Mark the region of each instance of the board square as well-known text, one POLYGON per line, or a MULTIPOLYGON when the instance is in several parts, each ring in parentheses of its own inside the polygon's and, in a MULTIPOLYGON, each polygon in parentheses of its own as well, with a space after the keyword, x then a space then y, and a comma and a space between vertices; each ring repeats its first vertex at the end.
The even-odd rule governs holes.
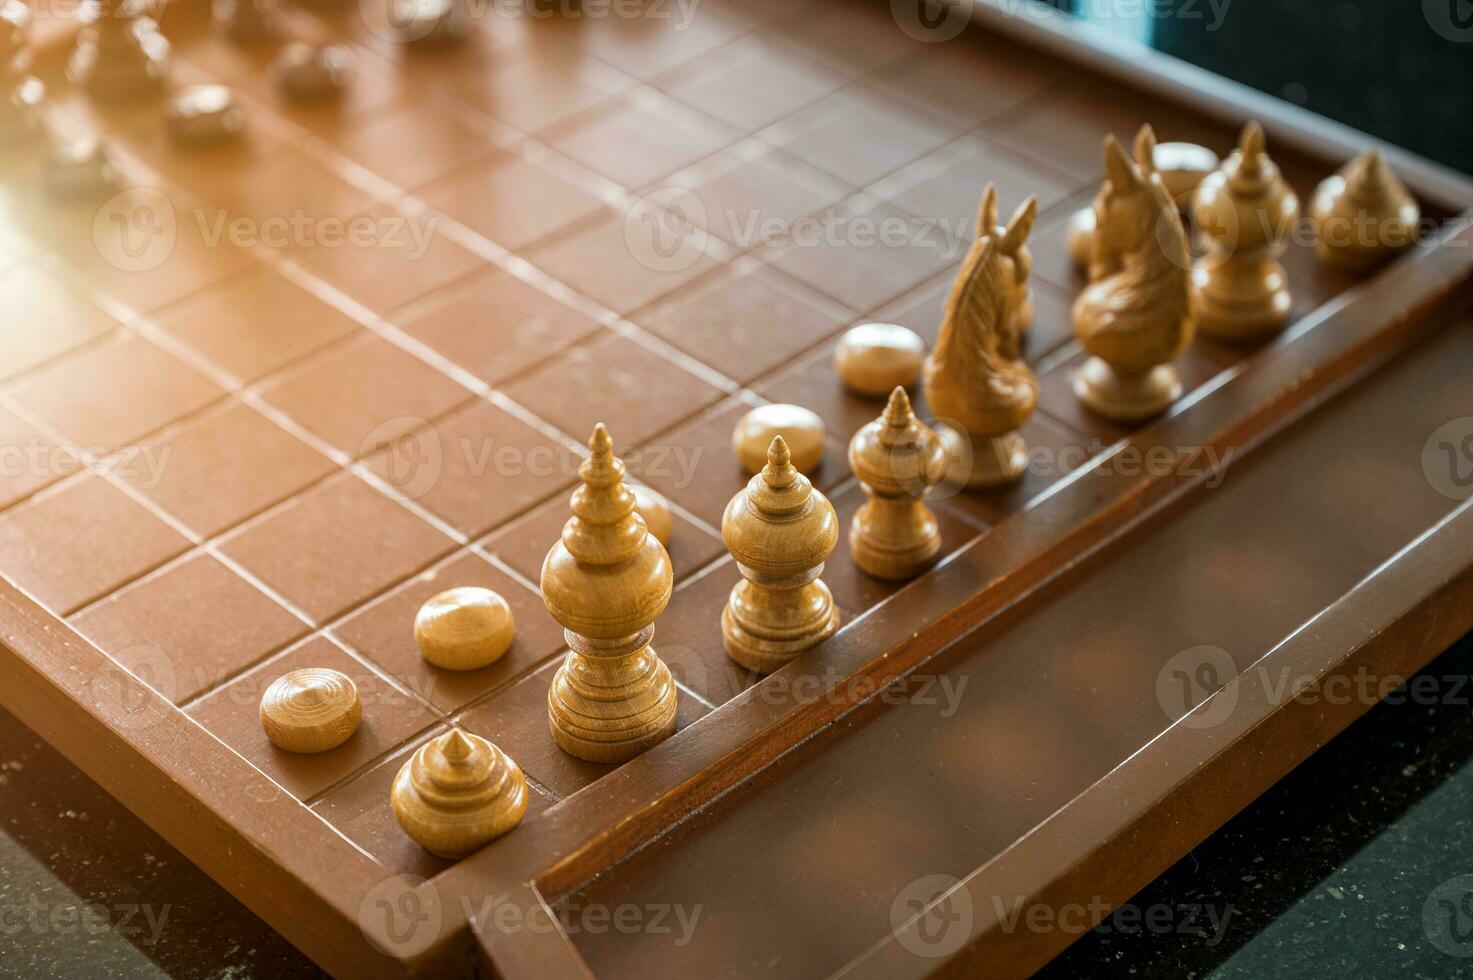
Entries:
POLYGON ((741 578, 735 562, 725 559, 697 578, 681 584, 666 612, 656 623, 654 646, 678 682, 718 707, 759 680, 760 676, 732 660, 724 651, 721 629, 721 616, 731 590, 741 578))
POLYGON ((500 268, 488 267, 454 287, 440 292, 394 317, 402 329, 490 385, 515 377, 600 328, 596 321, 500 268))
POLYGON ((1046 91, 1047 83, 1043 76, 1020 65, 990 44, 979 43, 977 38, 961 37, 949 42, 927 45, 926 49, 881 67, 866 78, 867 84, 945 118, 959 126, 970 129, 1017 107, 1046 91))
POLYGON ((997 187, 999 218, 1005 224, 1029 195, 1036 197, 1041 214, 1078 188, 1078 183, 980 139, 966 138, 915 164, 886 181, 885 199, 915 217, 936 220, 951 239, 969 241, 976 236, 976 225, 982 190, 990 183, 997 187))
POLYGON ((690 206, 693 221, 698 219, 710 232, 741 252, 785 238, 794 233, 794 223, 840 201, 850 191, 843 183, 774 151, 754 157, 744 150, 729 150, 696 169, 709 173, 690 190, 701 207, 690 206))
POLYGON ((102 336, 117 327, 117 321, 87 299, 81 291, 68 285, 34 262, 22 262, 0 272, 0 293, 7 297, 7 316, 0 335, 0 378, 8 379, 27 371, 87 342, 102 336))
POLYGON ((187 707, 187 714, 296 798, 306 802, 435 723, 437 717, 418 700, 326 638, 319 635, 273 657, 187 707), (307 668, 325 668, 339 671, 351 679, 357 687, 362 707, 361 721, 356 733, 340 746, 325 752, 312 754, 293 753, 276 747, 266 736, 259 719, 259 700, 274 681, 290 671, 307 668))
POLYGON ((69 449, 60 446, 10 411, 0 406, 0 509, 6 508, 81 468, 81 463, 69 449))
POLYGON ((818 2, 804 5, 768 26, 767 35, 850 76, 867 73, 891 62, 928 48, 902 31, 895 16, 876 7, 870 8, 835 2, 818 2))
POLYGON ((387 314, 444 286, 485 264, 480 258, 453 242, 441 231, 436 215, 402 213, 386 205, 374 207, 334 226, 325 222, 319 227, 322 232, 333 230, 335 234, 290 249, 289 255, 297 264, 376 313, 387 314))
POLYGON ((639 324, 676 347, 739 382, 745 384, 792 359, 796 355, 839 331, 854 315, 843 306, 812 292, 768 266, 748 265, 740 271, 729 270, 705 280, 639 317, 639 324))
POLYGON ((865 186, 938 148, 959 134, 954 125, 910 106, 894 102, 888 96, 851 86, 822 99, 763 133, 763 137, 799 159, 857 187, 865 186))
POLYGON ((345 473, 322 482, 222 542, 223 551, 321 624, 422 568, 454 547, 452 541, 416 516, 374 490, 353 475, 345 473))
POLYGON ((165 332, 242 383, 254 381, 358 329, 357 321, 270 269, 255 269, 215 286, 160 312, 156 321, 165 332))
POLYGON ((661 77, 656 84, 665 91, 721 121, 748 133, 771 125, 838 88, 844 82, 841 74, 777 47, 752 35, 734 42, 703 58, 690 62, 661 77))
POLYGON ((537 594, 477 554, 463 552, 419 575, 345 620, 333 630, 340 639, 371 660, 398 683, 445 712, 453 712, 524 673, 564 648, 562 628, 552 619, 537 594), (516 627, 515 638, 506 653, 492 665, 474 671, 453 671, 436 668, 421 657, 414 638, 415 618, 424 602, 443 591, 463 586, 478 586, 498 592, 511 607, 516 627))
POLYGON ((517 156, 503 156, 460 170, 424 189, 421 196, 428 204, 479 234, 512 252, 519 250, 601 210, 605 203, 597 196, 551 172, 544 166, 517 156))
POLYGON ((78 446, 92 451, 117 449, 224 396, 224 392, 202 373, 140 336, 123 332, 107 342, 87 347, 32 374, 12 388, 11 397, 21 406, 50 425, 78 446), (88 397, 78 398, 78 392, 86 392, 88 397))
POLYGON ((571 49, 542 56, 524 58, 458 77, 455 82, 455 92, 473 106, 524 133, 536 134, 606 102, 635 83, 633 79, 571 49))
POLYGON ((101 477, 89 476, 39 495, 0 517, 0 572, 58 614, 64 616, 185 551, 190 544, 183 536, 101 477))
POLYGON ((898 296, 940 271, 959 263, 971 239, 961 242, 946 239, 933 224, 906 214, 887 204, 856 199, 825 212, 811 231, 783 245, 761 250, 759 257, 807 285, 860 312, 867 312, 898 296))
POLYGON ((336 470, 334 463, 247 405, 230 400, 217 410, 213 409, 160 436, 146 440, 115 466, 116 474, 200 536, 208 538, 273 505, 336 470))
POLYGON ((624 72, 646 80, 715 50, 744 33, 746 26, 710 10, 691 7, 683 11, 676 6, 647 5, 643 8, 633 8, 635 16, 611 16, 603 21, 601 30, 581 32, 579 38, 582 49, 595 58, 624 72))
POLYGON ((628 189, 642 188, 713 154, 738 138, 737 132, 669 99, 655 104, 619 102, 596 113, 587 114, 546 136, 547 143, 593 172, 600 174, 628 189))
POLYGON ((618 447, 637 445, 719 399, 722 390, 684 369, 644 345, 619 334, 605 332, 589 342, 573 348, 556 360, 504 387, 507 394, 578 441, 586 440, 597 422, 605 422, 618 447))
POLYGON ((134 672, 175 704, 184 704, 272 652, 305 635, 307 625, 210 555, 198 553, 109 597, 71 618, 71 623, 121 665, 134 672))
POLYGON ((650 252, 649 232, 641 227, 643 211, 623 211, 609 210, 601 220, 528 251, 529 261, 562 282, 576 284, 575 289, 619 315, 627 315, 713 269, 718 264, 711 249, 704 246, 687 256, 680 248, 670 253, 650 252))
POLYGON ((468 390, 428 364, 376 334, 363 333, 266 382, 260 395, 320 438, 355 459, 374 450, 473 398, 468 390))
POLYGON ((366 117, 359 125, 341 130, 333 140, 351 159, 404 190, 413 190, 493 155, 497 143, 487 128, 473 124, 467 117, 438 107, 414 104, 366 117))
POLYGON ((481 535, 573 483, 581 457, 516 417, 486 400, 473 399, 469 404, 379 450, 366 460, 369 469, 396 489, 469 536, 481 535))

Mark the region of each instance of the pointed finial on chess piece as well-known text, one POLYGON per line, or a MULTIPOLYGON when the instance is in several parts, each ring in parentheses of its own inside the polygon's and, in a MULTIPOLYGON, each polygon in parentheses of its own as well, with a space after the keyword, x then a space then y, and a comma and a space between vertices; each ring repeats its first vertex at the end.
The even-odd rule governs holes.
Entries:
POLYGON ((1148 123, 1143 125, 1136 135, 1133 147, 1133 153, 1136 164, 1144 172, 1148 174, 1156 171, 1156 161, 1155 156, 1157 145, 1157 140, 1152 126, 1148 123))
POLYGON ((882 416, 888 426, 895 428, 904 428, 914 417, 911 402, 904 388, 897 386, 891 393, 882 416))

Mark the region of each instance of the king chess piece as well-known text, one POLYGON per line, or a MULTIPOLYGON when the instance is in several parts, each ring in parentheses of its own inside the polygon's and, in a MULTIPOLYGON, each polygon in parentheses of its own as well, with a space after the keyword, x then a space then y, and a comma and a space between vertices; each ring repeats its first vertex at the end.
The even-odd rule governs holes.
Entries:
POLYGON ((139 12, 133 0, 88 0, 83 11, 83 25, 67 64, 67 78, 95 98, 110 101, 138 100, 157 94, 162 90, 169 70, 171 48, 153 20, 139 12))
POLYGON ((1026 444, 1018 431, 1031 416, 1037 405, 1038 388, 1032 370, 1020 359, 1017 312, 1022 296, 1016 262, 1032 226, 1032 201, 1024 205, 1000 235, 994 223, 994 192, 989 184, 983 196, 977 238, 964 259, 948 300, 937 342, 925 365, 922 382, 927 403, 940 421, 937 428, 950 461, 947 480, 972 488, 991 488, 1020 480, 1027 466, 1026 444))
POLYGON ((571 652, 553 679, 548 695, 549 724, 554 741, 568 754, 591 762, 616 763, 630 759, 674 733, 678 695, 669 670, 650 645, 656 618, 664 611, 672 595, 673 573, 667 553, 636 511, 636 497, 623 482, 625 466, 614 454, 611 436, 600 422, 589 441, 591 454, 579 469, 582 484, 571 497, 572 516, 547 555, 540 575, 544 604, 563 628, 571 652))

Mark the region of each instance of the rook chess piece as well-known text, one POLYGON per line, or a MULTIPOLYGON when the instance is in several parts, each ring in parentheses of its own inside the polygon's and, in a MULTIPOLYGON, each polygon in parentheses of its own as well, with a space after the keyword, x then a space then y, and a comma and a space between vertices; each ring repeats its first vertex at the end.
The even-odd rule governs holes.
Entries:
POLYGON ((83 27, 67 64, 67 77, 95 98, 107 100, 132 100, 154 95, 163 87, 169 68, 171 47, 152 19, 139 13, 128 0, 88 0, 84 7, 83 27))
POLYGON ((1193 264, 1192 281, 1199 295, 1198 325, 1204 334, 1225 341, 1252 341, 1277 333, 1284 328, 1292 305, 1287 276, 1280 261, 1287 237, 1299 215, 1299 201, 1266 152, 1264 131, 1257 122, 1249 122, 1242 135, 1240 144, 1219 169, 1202 181, 1193 199, 1192 212, 1197 227, 1208 242, 1207 253, 1193 264))
POLYGON ((572 517, 546 558, 540 575, 544 604, 565 630, 565 638, 572 651, 551 682, 548 697, 550 731, 561 749, 586 761, 606 763, 624 762, 674 733, 678 696, 668 668, 650 645, 654 621, 664 610, 672 594, 673 574, 667 553, 636 512, 634 494, 623 484, 624 465, 614 454, 610 435, 600 422, 589 441, 591 456, 580 466, 581 487, 571 496, 572 517))
POLYGON ((466 856, 517 826, 527 809, 528 795, 525 778, 519 767, 493 742, 456 728, 433 739, 415 751, 397 773, 390 792, 391 811, 406 834, 431 853, 453 860, 466 856))
POLYGON ((1112 134, 1105 139, 1104 152, 1107 178, 1094 204, 1097 229, 1091 284, 1082 291, 1072 308, 1075 330, 1089 356, 1075 377, 1074 392, 1087 407, 1121 424, 1141 421, 1159 413, 1182 394, 1182 385, 1171 362, 1185 350, 1193 337, 1194 322, 1186 233, 1179 213, 1158 173, 1142 169, 1128 157, 1112 134))
POLYGON ((837 628, 840 616, 829 589, 819 577, 838 540, 837 516, 830 502, 794 467, 786 441, 779 434, 770 443, 765 467, 729 501, 722 518, 722 537, 744 579, 732 588, 721 618, 724 646, 730 657, 744 667, 762 674, 770 673, 831 635, 837 628))
POLYGON ((491 589, 467 586, 449 589, 428 599, 417 613, 414 630, 417 647, 426 661, 443 669, 464 671, 481 669, 495 662, 505 654, 514 638, 515 624, 513 613, 505 598, 491 589))
POLYGON ((350 678, 338 671, 325 668, 306 668, 292 671, 281 676, 267 688, 259 703, 259 718, 268 739, 280 748, 297 753, 318 753, 328 751, 346 742, 357 730, 361 717, 361 703, 356 686, 350 678))
POLYGON ((1027 465, 1026 446, 1018 430, 1035 411, 1038 387, 1030 368, 1017 357, 1016 310, 1019 299, 1014 259, 1031 229, 1031 210, 1022 208, 1001 236, 996 235, 986 216, 991 187, 984 196, 978 239, 971 245, 951 290, 936 346, 927 360, 922 385, 929 407, 943 422, 937 426, 950 463, 948 480, 972 488, 994 487, 1020 479, 1027 465))
POLYGON ((1398 251, 1412 244, 1421 215, 1418 204, 1377 150, 1370 150, 1354 159, 1318 186, 1311 205, 1311 218, 1315 228, 1317 253, 1324 263, 1334 269, 1354 274, 1363 274, 1375 269, 1398 251))
POLYGON ((31 13, 28 6, 20 0, 5 0, 0 5, 0 99, 0 144, 13 145, 35 137, 42 129, 39 107, 45 95, 45 87, 40 80, 29 74, 31 13))
POLYGON ((924 494, 946 475, 947 457, 938 436, 916 419, 904 388, 895 387, 882 416, 860 429, 849 445, 849 461, 868 498, 852 518, 849 536, 851 551, 860 569, 877 578, 902 581, 919 573, 935 560, 941 544, 937 519, 924 502, 924 494))

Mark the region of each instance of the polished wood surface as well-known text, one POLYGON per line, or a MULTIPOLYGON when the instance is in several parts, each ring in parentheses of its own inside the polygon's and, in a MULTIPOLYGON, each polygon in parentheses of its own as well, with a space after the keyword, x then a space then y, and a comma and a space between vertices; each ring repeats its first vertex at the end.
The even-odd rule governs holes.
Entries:
POLYGON ((337 671, 325 668, 304 668, 289 672, 272 682, 261 697, 258 711, 261 725, 273 744, 288 751, 300 753, 320 753, 336 748, 356 734, 362 715, 362 705, 356 685, 349 677, 337 671))

